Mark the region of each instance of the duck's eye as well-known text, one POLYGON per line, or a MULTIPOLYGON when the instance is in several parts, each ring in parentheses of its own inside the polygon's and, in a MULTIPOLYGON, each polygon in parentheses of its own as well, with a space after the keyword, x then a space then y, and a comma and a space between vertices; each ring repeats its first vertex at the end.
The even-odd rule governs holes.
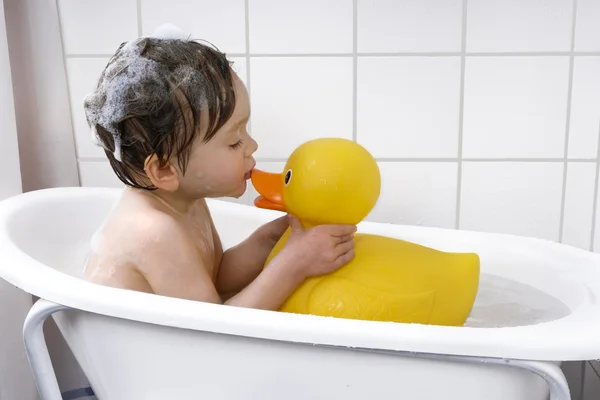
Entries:
POLYGON ((292 175, 292 171, 291 169, 287 171, 285 175, 284 182, 285 186, 288 186, 291 180, 292 175))

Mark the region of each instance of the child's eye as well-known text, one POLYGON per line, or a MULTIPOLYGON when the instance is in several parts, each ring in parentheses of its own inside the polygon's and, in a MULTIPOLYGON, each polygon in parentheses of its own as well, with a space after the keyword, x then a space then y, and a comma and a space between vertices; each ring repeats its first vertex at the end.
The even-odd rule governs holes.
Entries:
POLYGON ((229 146, 234 149, 235 149, 239 148, 242 144, 242 140, 239 140, 239 141, 232 145, 229 146))

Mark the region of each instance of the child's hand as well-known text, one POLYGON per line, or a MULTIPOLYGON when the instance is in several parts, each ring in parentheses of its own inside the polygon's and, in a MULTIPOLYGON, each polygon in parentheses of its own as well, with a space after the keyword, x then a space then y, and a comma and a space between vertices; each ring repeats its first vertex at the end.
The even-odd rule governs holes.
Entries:
POLYGON ((289 262, 303 278, 331 273, 348 263, 354 256, 354 244, 353 235, 356 231, 356 225, 320 225, 305 230, 298 219, 289 214, 289 224, 291 228, 290 236, 282 252, 287 257, 291 257, 289 262))

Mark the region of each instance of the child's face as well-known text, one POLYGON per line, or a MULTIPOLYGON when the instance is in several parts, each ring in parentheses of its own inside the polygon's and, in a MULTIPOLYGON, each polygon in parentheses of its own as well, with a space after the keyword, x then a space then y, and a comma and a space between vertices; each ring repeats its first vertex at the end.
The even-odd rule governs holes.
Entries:
MULTIPOLYGON (((257 149, 258 145, 249 135, 247 131, 247 123, 250 117, 250 106, 249 97, 245 85, 234 73, 234 82, 236 94, 236 105, 232 116, 207 144, 198 139, 193 145, 185 174, 183 176, 179 172, 179 188, 186 196, 194 198, 209 197, 241 197, 246 190, 251 171, 255 165, 255 161, 252 155, 257 149)), ((207 124, 206 117, 202 119, 201 125, 207 124)), ((201 126, 202 131, 206 132, 206 126, 201 126)))

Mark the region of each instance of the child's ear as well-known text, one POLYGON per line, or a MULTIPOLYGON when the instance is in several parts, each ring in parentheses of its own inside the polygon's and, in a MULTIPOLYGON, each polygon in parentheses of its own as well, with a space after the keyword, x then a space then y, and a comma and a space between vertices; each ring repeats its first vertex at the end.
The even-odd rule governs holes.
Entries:
POLYGON ((173 192, 178 189, 180 184, 178 170, 169 162, 164 166, 160 166, 159 160, 155 154, 147 157, 145 161, 145 165, 144 169, 148 177, 154 186, 169 192, 173 192))

